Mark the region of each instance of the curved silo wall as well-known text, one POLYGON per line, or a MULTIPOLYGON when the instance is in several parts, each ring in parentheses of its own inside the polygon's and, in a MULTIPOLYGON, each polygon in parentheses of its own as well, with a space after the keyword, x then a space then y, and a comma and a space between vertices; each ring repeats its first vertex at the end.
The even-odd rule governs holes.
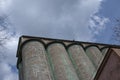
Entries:
POLYGON ((93 63, 96 69, 97 69, 103 57, 102 53, 99 49, 98 47, 94 46, 90 46, 86 48, 86 53, 90 59, 93 63))
POLYGON ((44 47, 43 44, 37 41, 31 41, 29 42, 28 42, 23 46, 22 51, 22 55, 23 69, 24 69, 23 72, 24 80, 51 80, 51 77, 48 62, 47 64, 46 52, 44 47))
POLYGON ((79 80, 79 79, 72 64, 70 59, 65 48, 63 44, 57 43, 52 43, 54 44, 50 44, 47 49, 48 54, 51 61, 53 71, 55 79, 56 80, 79 80))
POLYGON ((18 65, 19 73, 19 80, 22 80, 23 78, 23 65, 21 61, 18 65))
POLYGON ((89 58, 86 54, 82 46, 80 45, 73 45, 69 47, 68 50, 69 54, 74 65, 76 69, 77 74, 78 73, 80 80, 91 80, 92 77, 95 71, 95 68, 93 64, 89 58))
POLYGON ((77 42, 70 42, 70 41, 47 39, 32 38, 30 39, 23 39, 19 45, 17 57, 18 57, 17 67, 19 70, 19 76, 20 80, 93 80, 93 78, 94 78, 103 58, 107 52, 108 50, 108 46, 87 43, 77 42))

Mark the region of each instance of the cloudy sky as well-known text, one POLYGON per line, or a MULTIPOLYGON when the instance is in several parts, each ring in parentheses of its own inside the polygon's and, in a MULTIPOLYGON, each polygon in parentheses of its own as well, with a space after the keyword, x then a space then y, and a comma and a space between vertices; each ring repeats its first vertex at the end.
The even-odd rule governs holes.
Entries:
POLYGON ((44 37, 62 39, 72 40, 81 41, 95 42, 100 43, 115 44, 115 40, 112 40, 113 30, 112 31, 114 24, 115 26, 115 19, 116 19, 120 18, 120 11, 119 6, 120 0, 0 0, 0 16, 2 16, 6 15, 7 17, 7 22, 11 24, 7 25, 9 33, 14 33, 13 37, 10 38, 4 45, 4 47, 0 47, 0 80, 18 80, 18 76, 16 66, 16 51, 17 47, 18 39, 21 35, 28 35, 33 36, 44 37))

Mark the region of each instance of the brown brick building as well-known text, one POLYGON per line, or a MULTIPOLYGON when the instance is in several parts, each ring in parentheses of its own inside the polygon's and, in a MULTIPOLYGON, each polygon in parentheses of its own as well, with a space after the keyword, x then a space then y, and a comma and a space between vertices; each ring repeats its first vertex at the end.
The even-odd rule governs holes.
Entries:
POLYGON ((21 37, 20 37, 18 49, 17 54, 18 59, 17 63, 17 67, 19 71, 19 80, 120 80, 120 46, 111 45, 103 44, 92 43, 75 41, 63 40, 55 39, 43 38, 37 37, 23 36, 21 37))

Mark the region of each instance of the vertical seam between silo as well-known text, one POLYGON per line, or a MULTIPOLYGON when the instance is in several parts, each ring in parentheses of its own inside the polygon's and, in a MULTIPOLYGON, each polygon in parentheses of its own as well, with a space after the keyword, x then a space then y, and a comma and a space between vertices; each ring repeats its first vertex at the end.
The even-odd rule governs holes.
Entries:
POLYGON ((52 63, 51 57, 47 49, 49 48, 47 46, 46 52, 48 60, 49 65, 50 67, 50 71, 52 74, 52 80, 56 80, 56 77, 54 71, 54 67, 52 63))
POLYGON ((72 56, 68 50, 70 48, 66 49, 67 52, 70 60, 73 65, 74 68, 76 73, 77 73, 77 75, 79 78, 80 80, 80 73, 78 69, 77 71, 78 67, 75 62, 73 58, 72 57, 72 56))

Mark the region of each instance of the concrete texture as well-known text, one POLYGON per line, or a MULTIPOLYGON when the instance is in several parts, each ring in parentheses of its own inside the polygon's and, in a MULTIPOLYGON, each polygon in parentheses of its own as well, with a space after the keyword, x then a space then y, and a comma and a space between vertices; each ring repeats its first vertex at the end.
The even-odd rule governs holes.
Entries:
POLYGON ((22 52, 23 69, 23 73, 24 77, 23 80, 51 80, 50 71, 48 66, 49 66, 47 61, 45 48, 44 48, 43 44, 39 43, 41 42, 34 41, 30 41, 32 42, 29 42, 23 47, 22 52))
POLYGON ((83 48, 79 45, 73 45, 69 47, 68 51, 73 62, 75 67, 76 67, 76 70, 79 75, 80 80, 90 80, 92 77, 95 71, 95 68, 93 64, 90 60, 88 56, 86 54, 83 48))
POLYGON ((55 78, 55 80, 79 80, 79 79, 75 71, 75 69, 74 69, 72 64, 65 49, 63 45, 59 43, 55 43, 50 45, 49 44, 48 51, 48 52, 50 56, 50 58, 52 62, 51 64, 53 65, 53 71, 55 78))
POLYGON ((95 46, 91 43, 80 42, 63 40, 57 40, 45 38, 31 37, 22 37, 19 42, 18 50, 17 55, 18 59, 17 66, 19 70, 19 79, 22 80, 93 80, 102 61, 109 47, 105 45, 95 44, 94 44, 95 46), (101 48, 106 47, 103 49, 101 48))

